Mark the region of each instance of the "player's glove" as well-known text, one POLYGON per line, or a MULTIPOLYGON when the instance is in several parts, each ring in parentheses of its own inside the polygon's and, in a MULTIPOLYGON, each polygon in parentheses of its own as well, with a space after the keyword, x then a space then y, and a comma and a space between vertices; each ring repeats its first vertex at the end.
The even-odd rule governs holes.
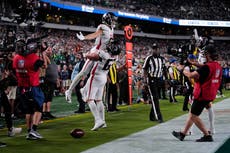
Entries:
POLYGON ((79 38, 77 39, 84 40, 85 40, 85 36, 80 32, 75 35, 79 38))

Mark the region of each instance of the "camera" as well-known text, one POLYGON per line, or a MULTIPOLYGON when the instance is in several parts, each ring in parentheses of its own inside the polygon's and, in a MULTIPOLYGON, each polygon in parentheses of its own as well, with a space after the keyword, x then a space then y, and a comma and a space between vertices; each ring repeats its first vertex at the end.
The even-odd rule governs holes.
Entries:
POLYGON ((191 48, 194 48, 192 47, 191 47, 189 43, 183 44, 184 43, 179 43, 181 44, 177 45, 177 48, 173 48, 169 47, 168 50, 167 54, 168 52, 168 54, 178 58, 179 63, 184 65, 187 61, 187 59, 188 55, 192 53, 193 52, 191 48))

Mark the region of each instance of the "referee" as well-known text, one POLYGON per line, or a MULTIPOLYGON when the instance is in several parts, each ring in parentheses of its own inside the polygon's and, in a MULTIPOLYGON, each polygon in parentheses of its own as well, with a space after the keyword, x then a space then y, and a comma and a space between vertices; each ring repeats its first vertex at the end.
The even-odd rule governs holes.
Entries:
POLYGON ((160 109, 158 92, 158 88, 160 80, 160 79, 163 75, 163 71, 165 70, 165 64, 164 66, 165 61, 164 58, 159 55, 159 49, 156 43, 154 43, 151 48, 152 54, 148 56, 147 57, 144 62, 143 67, 144 77, 144 81, 148 86, 150 90, 151 94, 153 98, 151 99, 152 101, 152 105, 154 102, 156 111, 155 113, 153 107, 151 107, 151 110, 149 116, 150 121, 157 121, 160 123, 161 123, 163 122, 163 118, 160 109), (157 115, 157 119, 156 117, 157 115))

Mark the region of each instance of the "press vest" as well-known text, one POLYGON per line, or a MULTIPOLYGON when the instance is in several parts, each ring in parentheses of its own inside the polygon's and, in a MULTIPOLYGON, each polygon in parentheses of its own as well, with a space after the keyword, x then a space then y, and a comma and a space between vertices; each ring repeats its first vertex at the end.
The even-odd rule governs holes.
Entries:
POLYGON ((222 69, 220 65, 216 62, 209 62, 206 64, 209 68, 209 72, 210 71, 208 76, 204 83, 202 84, 199 82, 195 82, 194 91, 194 99, 196 99, 200 101, 202 100, 209 101, 213 101, 215 98, 218 90, 221 83, 222 73, 222 69))

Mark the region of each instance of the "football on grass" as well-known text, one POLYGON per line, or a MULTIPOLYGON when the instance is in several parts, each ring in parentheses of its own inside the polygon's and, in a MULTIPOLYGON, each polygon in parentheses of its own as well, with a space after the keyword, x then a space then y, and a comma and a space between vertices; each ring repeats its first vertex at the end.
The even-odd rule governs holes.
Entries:
POLYGON ((71 136, 75 138, 79 138, 83 137, 85 133, 82 129, 76 129, 78 128, 74 129, 70 132, 70 134, 71 136))

